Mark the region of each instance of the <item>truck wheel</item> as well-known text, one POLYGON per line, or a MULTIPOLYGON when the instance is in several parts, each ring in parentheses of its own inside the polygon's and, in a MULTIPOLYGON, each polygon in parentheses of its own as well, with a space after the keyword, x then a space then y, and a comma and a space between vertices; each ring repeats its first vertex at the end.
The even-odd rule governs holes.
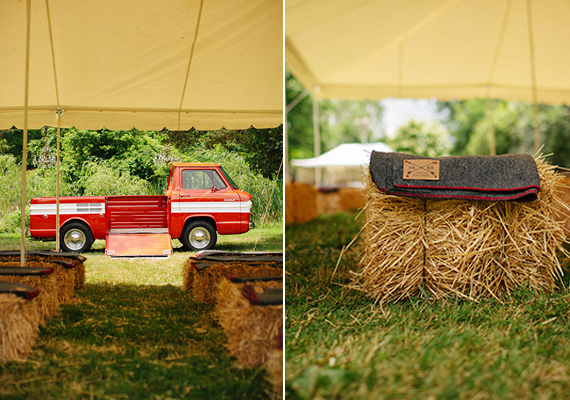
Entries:
POLYGON ((89 228, 85 224, 78 222, 73 222, 66 225, 61 229, 60 236, 60 246, 62 251, 79 253, 89 251, 93 242, 94 242, 93 236, 89 228))
POLYGON ((189 223, 185 228, 179 240, 182 243, 185 250, 192 251, 208 250, 214 248, 217 240, 217 234, 215 229, 210 222, 200 220, 189 223))

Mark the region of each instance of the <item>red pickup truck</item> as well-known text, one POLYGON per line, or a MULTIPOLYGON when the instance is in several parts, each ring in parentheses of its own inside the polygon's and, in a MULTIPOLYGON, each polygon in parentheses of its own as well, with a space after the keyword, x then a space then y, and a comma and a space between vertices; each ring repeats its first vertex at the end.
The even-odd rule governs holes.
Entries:
MULTIPOLYGON (((191 251, 208 250, 215 246, 218 234, 242 234, 255 226, 250 220, 251 200, 252 196, 238 187, 219 164, 199 163, 170 163, 170 173, 165 195, 60 197, 60 246, 63 251, 76 252, 88 251, 96 239, 106 239, 106 254, 113 256, 166 256, 172 252, 171 238, 179 239, 185 249, 191 251)), ((56 240, 56 201, 55 197, 32 198, 30 210, 30 237, 37 240, 56 240)))

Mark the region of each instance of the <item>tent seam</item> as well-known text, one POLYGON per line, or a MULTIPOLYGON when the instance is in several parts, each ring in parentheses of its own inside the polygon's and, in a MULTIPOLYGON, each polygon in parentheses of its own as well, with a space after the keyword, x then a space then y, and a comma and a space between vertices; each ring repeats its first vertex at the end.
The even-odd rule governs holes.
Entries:
POLYGON ((178 121, 178 128, 180 131, 180 122, 182 110, 182 107, 185 97, 186 90, 192 63, 194 51, 198 36, 201 20, 204 0, 200 0, 200 6, 196 23, 195 31, 188 62, 185 78, 179 106, 178 121))

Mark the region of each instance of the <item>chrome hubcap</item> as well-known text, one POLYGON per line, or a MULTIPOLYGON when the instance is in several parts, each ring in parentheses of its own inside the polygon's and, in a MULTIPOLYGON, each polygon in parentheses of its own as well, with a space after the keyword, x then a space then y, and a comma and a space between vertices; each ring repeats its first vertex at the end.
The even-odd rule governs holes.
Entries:
POLYGON ((75 251, 80 250, 84 246, 86 242, 86 238, 82 231, 73 229, 65 233, 64 242, 66 246, 71 250, 75 251))
POLYGON ((208 246, 211 239, 210 234, 206 228, 200 227, 196 227, 190 232, 189 237, 190 243, 194 248, 198 249, 202 249, 208 246))

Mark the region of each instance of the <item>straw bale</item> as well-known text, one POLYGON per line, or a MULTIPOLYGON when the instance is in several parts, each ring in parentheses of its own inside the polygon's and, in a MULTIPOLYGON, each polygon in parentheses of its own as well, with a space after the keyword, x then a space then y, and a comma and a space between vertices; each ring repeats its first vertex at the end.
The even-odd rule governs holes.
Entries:
POLYGON ((71 268, 66 268, 68 273, 73 276, 73 289, 79 289, 84 288, 86 279, 86 271, 85 262, 71 259, 64 256, 50 256, 42 258, 38 257, 38 260, 49 263, 50 260, 59 261, 75 261, 75 266, 71 268))
POLYGON ((314 187, 296 182, 291 182, 286 184, 285 190, 286 198, 285 210, 286 218, 286 225, 293 223, 306 223, 316 219, 318 215, 317 208, 317 191, 314 187))
POLYGON ((283 351, 280 349, 274 349, 268 354, 265 364, 265 368, 267 372, 267 381, 272 385, 273 389, 273 395, 275 399, 283 399, 283 351))
MULTIPOLYGON (((54 268, 53 277, 54 275, 58 287, 56 292, 57 296, 58 304, 70 302, 73 294, 76 281, 76 273, 74 270, 76 267, 68 269, 60 265, 43 261, 37 261, 29 260, 25 262, 27 267, 48 268, 54 268)), ((15 261, 13 262, 5 263, 1 264, 7 266, 19 267, 20 263, 15 261)))
POLYGON ((86 276, 86 271, 85 262, 81 260, 86 260, 85 256, 79 260, 73 257, 67 257, 54 252, 54 255, 48 254, 32 254, 26 258, 32 260, 37 260, 45 262, 49 262, 50 260, 63 261, 71 261, 75 262, 75 266, 69 269, 74 273, 74 285, 73 285, 75 289, 80 289, 85 286, 86 276))
POLYGON ((347 211, 361 209, 366 205, 366 193, 364 188, 348 187, 343 187, 338 189, 339 199, 339 206, 342 211, 347 211))
POLYGON ((59 286, 53 273, 48 275, 36 276, 16 276, 4 275, 0 276, 0 281, 20 283, 39 289, 39 294, 35 300, 37 303, 39 321, 40 325, 44 325, 47 319, 55 315, 59 312, 58 290, 59 286))
POLYGON ((560 181, 557 185, 555 191, 555 195, 559 201, 555 205, 555 219, 563 223, 563 229, 566 236, 568 239, 570 236, 570 173, 561 173, 561 177, 560 181))
POLYGON ((24 299, 12 294, 0 294, 0 363, 4 363, 10 361, 25 361, 26 357, 30 354, 37 338, 39 327, 39 319, 38 308, 36 298, 29 300, 24 299))
POLYGON ((283 268, 275 267, 272 263, 256 262, 258 263, 244 262, 227 262, 213 265, 209 267, 195 272, 192 284, 193 293, 196 300, 206 303, 214 303, 216 299, 217 285, 228 276, 253 277, 283 276, 283 268))
POLYGON ((266 362, 275 345, 275 338, 283 325, 283 306, 260 306, 252 305, 241 293, 240 289, 244 284, 235 284, 225 279, 218 284, 218 295, 216 301, 216 316, 228 338, 226 346, 231 355, 237 358, 238 363, 243 367, 248 368, 261 365, 266 362))
POLYGON ((318 214, 327 214, 336 213, 341 211, 340 202, 340 197, 338 189, 333 191, 328 190, 328 191, 319 190, 317 193, 317 208, 318 214))
POLYGON ((183 279, 182 290, 186 291, 191 290, 193 286, 194 274, 196 273, 196 269, 194 267, 192 262, 194 258, 189 258, 184 265, 182 275, 183 279))
POLYGON ((287 226, 295 223, 294 208, 293 204, 295 198, 293 194, 294 188, 293 184, 290 182, 286 182, 285 185, 285 225, 287 226))
POLYGON ((555 280, 564 274, 557 254, 567 255, 561 246, 565 239, 561 222, 556 220, 554 206, 560 202, 554 193, 560 179, 554 168, 539 158, 536 162, 542 187, 537 200, 532 202, 488 202, 468 200, 437 200, 388 196, 379 191, 368 174, 365 179, 367 186, 367 220, 365 228, 365 248, 361 269, 355 276, 354 287, 361 289, 378 302, 403 299, 418 295, 424 290, 436 299, 456 295, 473 299, 511 293, 515 287, 523 285, 536 290, 551 290, 555 288, 555 280))

